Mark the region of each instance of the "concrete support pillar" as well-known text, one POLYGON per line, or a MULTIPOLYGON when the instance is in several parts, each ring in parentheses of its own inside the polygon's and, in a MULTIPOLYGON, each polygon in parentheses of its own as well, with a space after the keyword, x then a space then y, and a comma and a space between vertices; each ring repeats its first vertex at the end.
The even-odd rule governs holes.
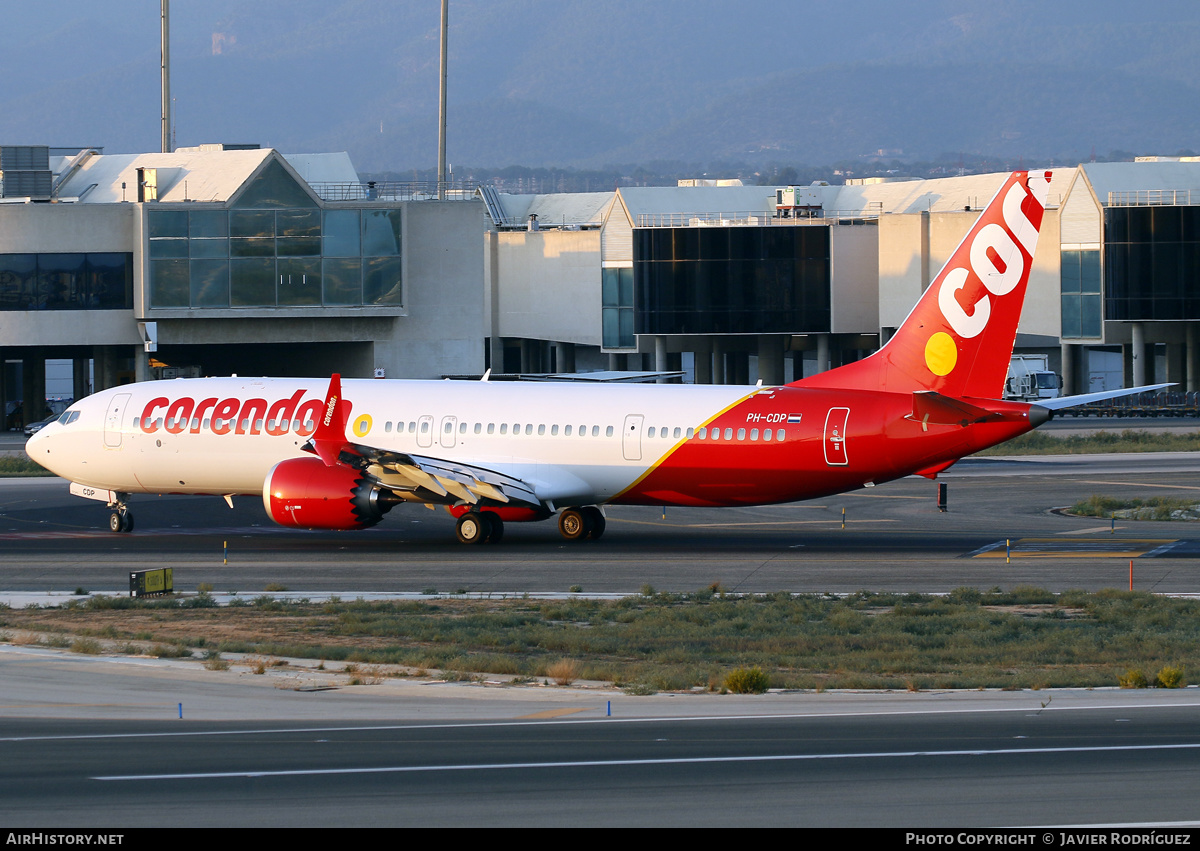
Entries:
POLYGON ((108 346, 97 346, 93 348, 95 363, 94 379, 96 391, 118 386, 118 375, 119 359, 116 347, 108 346))
POLYGON ((532 341, 523 338, 520 342, 520 373, 531 373, 536 371, 532 364, 534 354, 532 341))
POLYGON ((723 385, 727 383, 725 356, 725 340, 721 337, 717 337, 713 339, 712 359, 712 383, 716 385, 723 385))
POLYGON ((727 370, 728 383, 742 385, 749 384, 749 353, 745 351, 736 351, 728 354, 729 363, 727 370))
MULTIPOLYGON (((657 372, 664 372, 668 370, 667 347, 667 341, 665 336, 660 335, 655 337, 655 363, 654 370, 657 372)), ((669 383, 665 377, 660 377, 656 379, 656 383, 661 384, 669 383)))
POLYGON ((822 372, 830 370, 830 334, 816 334, 817 342, 816 372, 822 372))
POLYGON ((91 394, 90 363, 90 358, 75 358, 72 360, 73 394, 74 400, 79 400, 91 394))
POLYGON ((5 359, 6 353, 4 349, 0 347, 0 431, 4 431, 8 429, 7 421, 8 411, 7 404, 9 400, 8 373, 7 363, 5 359))
POLYGON ((623 371, 627 369, 627 358, 625 354, 621 353, 608 353, 608 369, 614 371, 623 371))
POLYGON ((1180 343, 1166 343, 1166 376, 1156 376, 1156 381, 1165 381, 1174 383, 1177 387, 1167 388, 1169 392, 1177 392, 1183 390, 1186 381, 1185 370, 1185 345, 1180 343))
POLYGON ((784 381, 784 338, 779 335, 759 335, 758 340, 758 365, 759 377, 765 385, 782 385, 784 381))
POLYGON ((1185 368, 1186 376, 1185 391, 1190 392, 1200 391, 1200 347, 1198 347, 1198 336, 1196 323, 1190 322, 1186 324, 1185 337, 1185 368))
MULTIPOLYGON (((135 382, 140 383, 151 380, 152 377, 150 372, 149 361, 150 356, 141 345, 134 349, 135 382)), ((371 368, 368 368, 365 373, 368 377, 371 373, 371 368)))
POLYGON ((1061 376, 1063 384, 1062 395, 1072 395, 1078 392, 1076 389, 1078 378, 1077 379, 1076 357, 1078 347, 1067 343, 1061 343, 1061 376))
POLYGON ((488 338, 487 344, 489 356, 487 360, 493 373, 502 373, 505 371, 504 364, 504 343, 503 338, 493 335, 488 338))
POLYGON ((46 417, 45 359, 40 349, 34 349, 32 353, 26 355, 22 362, 22 382, 24 414, 25 424, 40 421, 46 417))
POLYGON ((557 364, 556 365, 556 371, 562 373, 572 373, 576 371, 575 360, 575 346, 573 343, 561 342, 555 343, 557 364))
POLYGON ((1131 377, 1133 386, 1142 386, 1147 383, 1146 378, 1147 373, 1146 364, 1147 355, 1143 323, 1131 323, 1132 336, 1131 349, 1131 377))
POLYGON ((694 352, 694 384, 713 384, 713 371, 712 354, 711 349, 707 350, 698 350, 694 352))

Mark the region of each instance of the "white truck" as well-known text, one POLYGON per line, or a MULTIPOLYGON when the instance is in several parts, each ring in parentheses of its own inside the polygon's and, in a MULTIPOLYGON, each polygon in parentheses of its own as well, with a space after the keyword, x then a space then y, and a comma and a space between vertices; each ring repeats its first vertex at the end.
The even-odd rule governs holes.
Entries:
POLYGON ((1049 369, 1049 359, 1047 355, 1021 355, 1015 354, 1011 357, 1004 395, 1004 399, 1035 402, 1039 399, 1051 399, 1060 397, 1063 384, 1061 377, 1049 369))

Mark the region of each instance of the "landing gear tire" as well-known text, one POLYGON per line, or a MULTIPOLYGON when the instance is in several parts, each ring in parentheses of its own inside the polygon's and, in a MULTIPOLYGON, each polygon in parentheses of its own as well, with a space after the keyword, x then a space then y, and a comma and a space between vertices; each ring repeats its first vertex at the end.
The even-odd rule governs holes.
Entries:
POLYGON ((133 531, 134 525, 134 521, 132 513, 126 509, 120 509, 112 512, 110 516, 110 530, 115 533, 127 533, 133 531))
POLYGON ((493 532, 491 524, 487 516, 476 512, 466 512, 459 518, 456 529, 456 534, 459 541, 465 544, 480 544, 489 540, 493 532))
POLYGON ((585 509, 570 508, 563 510, 560 514, 558 523, 560 532, 564 538, 570 541, 578 541, 587 537, 592 528, 591 519, 585 509))
POLYGON ((583 509, 585 516, 590 522, 590 528, 586 536, 590 540, 599 539, 604 533, 606 526, 606 521, 604 515, 597 506, 590 506, 583 509))
POLYGON ((490 528, 490 533, 487 537, 485 543, 492 544, 498 543, 502 540, 504 533, 504 524, 500 516, 492 512, 484 512, 480 514, 487 522, 490 528))

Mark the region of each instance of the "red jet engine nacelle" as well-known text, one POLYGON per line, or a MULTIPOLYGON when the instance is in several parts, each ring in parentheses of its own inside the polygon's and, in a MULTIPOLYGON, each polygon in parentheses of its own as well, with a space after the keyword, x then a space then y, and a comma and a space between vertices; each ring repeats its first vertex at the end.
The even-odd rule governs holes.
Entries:
POLYGON ((279 462, 269 472, 264 483, 263 500, 268 516, 282 526, 342 530, 361 529, 377 524, 386 512, 402 500, 389 492, 380 489, 361 472, 351 467, 340 465, 328 466, 318 458, 295 458, 279 462))

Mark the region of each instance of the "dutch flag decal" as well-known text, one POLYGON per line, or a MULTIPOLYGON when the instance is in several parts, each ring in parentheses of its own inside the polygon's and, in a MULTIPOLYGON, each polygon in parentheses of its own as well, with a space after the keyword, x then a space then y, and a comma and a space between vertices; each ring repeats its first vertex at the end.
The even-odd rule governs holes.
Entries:
POLYGON ((787 420, 787 424, 797 424, 801 422, 801 414, 789 414, 787 420))

